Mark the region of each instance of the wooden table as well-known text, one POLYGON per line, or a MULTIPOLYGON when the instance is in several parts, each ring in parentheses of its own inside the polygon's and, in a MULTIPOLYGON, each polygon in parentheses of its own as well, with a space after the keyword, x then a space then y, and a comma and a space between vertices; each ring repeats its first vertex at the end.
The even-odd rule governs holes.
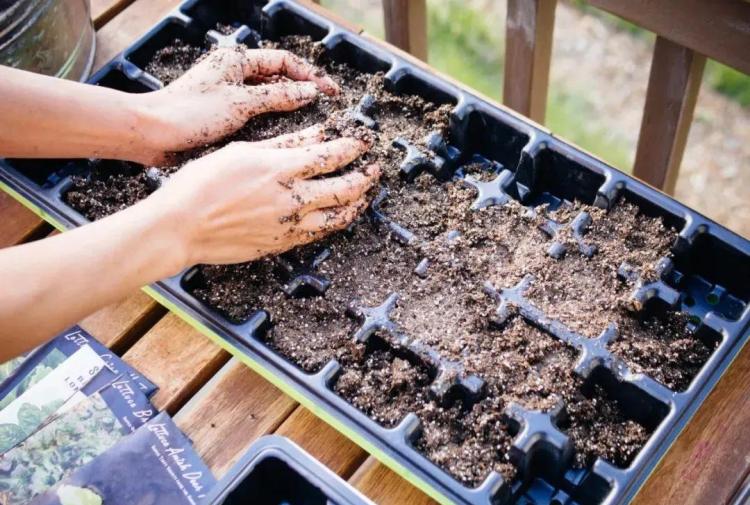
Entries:
MULTIPOLYGON (((221 477, 258 437, 272 432, 289 437, 377 503, 390 504, 410 504, 433 503, 428 497, 368 455, 360 448, 320 420, 196 331, 139 291, 116 304, 105 308, 81 321, 82 326, 160 386, 153 400, 157 407, 173 415, 217 477, 221 477)), ((745 390, 750 383, 750 347, 742 353, 663 461, 637 499, 637 503, 727 503, 750 471, 750 430, 744 425, 750 411, 750 398, 745 390)), ((178 4, 178 0, 92 0, 92 6, 97 32, 96 68, 100 67, 147 30, 157 20, 178 4)), ((0 248, 41 238, 52 232, 51 227, 0 191, 0 248)))

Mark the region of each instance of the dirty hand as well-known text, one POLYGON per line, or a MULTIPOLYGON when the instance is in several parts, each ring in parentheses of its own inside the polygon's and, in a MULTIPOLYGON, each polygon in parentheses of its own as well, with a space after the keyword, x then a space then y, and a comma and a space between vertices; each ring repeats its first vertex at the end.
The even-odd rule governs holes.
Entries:
POLYGON ((147 122, 153 148, 142 161, 148 164, 161 164, 168 161, 170 153, 209 144, 237 130, 251 117, 266 112, 295 110, 313 101, 321 91, 332 96, 340 91, 334 81, 323 72, 288 51, 267 49, 250 49, 237 46, 216 49, 182 76, 161 90, 136 96, 144 113, 152 119, 147 122))
POLYGON ((365 172, 353 171, 341 176, 311 179, 316 176, 331 173, 355 160, 368 149, 368 145, 351 137, 323 142, 323 128, 316 126, 297 133, 261 142, 236 142, 188 164, 170 178, 166 184, 149 198, 160 212, 171 214, 173 222, 181 223, 180 240, 186 252, 185 265, 201 263, 237 263, 279 253, 320 238, 331 232, 345 227, 356 218, 367 205, 365 194, 381 174, 376 166, 369 166, 365 172))

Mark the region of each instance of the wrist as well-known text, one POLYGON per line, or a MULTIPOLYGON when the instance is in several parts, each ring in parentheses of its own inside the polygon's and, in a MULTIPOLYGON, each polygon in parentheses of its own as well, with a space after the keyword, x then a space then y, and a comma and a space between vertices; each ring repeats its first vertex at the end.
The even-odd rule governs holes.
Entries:
POLYGON ((128 94, 129 108, 132 111, 136 127, 132 130, 137 134, 136 144, 137 148, 133 151, 134 157, 133 161, 146 165, 155 165, 160 163, 164 158, 166 154, 175 150, 175 146, 168 142, 166 133, 171 131, 171 127, 158 112, 159 91, 128 94))
POLYGON ((128 221, 138 223, 139 228, 138 233, 141 238, 140 242, 148 245, 151 250, 150 256, 153 257, 154 265, 158 270, 157 278, 161 278, 174 275, 193 264, 189 219, 177 206, 169 204, 167 191, 159 190, 127 210, 132 210, 133 214, 128 217, 128 221))

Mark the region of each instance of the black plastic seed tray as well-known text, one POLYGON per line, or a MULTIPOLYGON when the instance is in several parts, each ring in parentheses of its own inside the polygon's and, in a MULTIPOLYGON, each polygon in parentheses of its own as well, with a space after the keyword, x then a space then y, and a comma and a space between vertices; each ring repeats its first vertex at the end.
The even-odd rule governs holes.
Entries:
POLYGON ((205 505, 243 505, 249 503, 260 505, 371 505, 371 501, 366 498, 330 470, 288 439, 277 435, 269 435, 261 438, 252 445, 242 457, 215 486, 205 500, 205 505))
MULTIPOLYGON (((528 322, 579 350, 576 372, 590 385, 600 385, 634 421, 654 430, 647 443, 627 468, 619 468, 601 458, 585 471, 572 469, 572 444, 557 422, 560 411, 539 414, 512 404, 506 413, 517 429, 511 456, 520 473, 512 483, 493 472, 476 489, 464 486, 417 451, 413 443, 419 435, 420 420, 411 413, 391 430, 378 425, 334 392, 332 385, 341 367, 333 360, 315 374, 307 374, 263 343, 270 322, 267 314, 260 310, 242 324, 234 324, 185 291, 195 275, 194 268, 144 289, 150 294, 437 500, 468 504, 522 503, 526 504, 625 503, 633 496, 747 340, 750 321, 750 242, 648 186, 586 154, 540 128, 416 66, 409 61, 299 5, 286 0, 268 2, 191 0, 186 2, 91 78, 92 83, 138 93, 156 89, 162 84, 142 69, 153 54, 176 37, 196 44, 246 44, 255 48, 260 37, 274 40, 288 34, 303 34, 322 41, 333 61, 345 62, 364 72, 386 71, 386 86, 395 93, 416 94, 435 102, 453 104, 448 138, 432 137, 429 154, 416 150, 407 141, 395 140, 405 154, 401 169, 407 181, 425 170, 440 178, 460 177, 477 189, 476 208, 518 200, 531 207, 544 202, 553 208, 575 200, 609 209, 624 199, 638 206, 644 215, 660 217, 680 231, 671 259, 663 258, 657 282, 643 282, 638 271, 624 263, 617 274, 635 284, 631 299, 635 308, 654 303, 691 314, 696 337, 715 345, 714 352, 684 392, 673 391, 644 374, 636 373, 607 351, 607 343, 617 335, 611 328, 595 339, 583 337, 550 317, 524 297, 529 277, 516 286, 489 286, 485 289, 497 299, 499 321, 511 307, 528 322), (481 159, 496 177, 488 183, 463 175, 462 166, 481 159), (223 35, 213 29, 218 24, 234 27, 231 35, 223 35)), ((71 185, 71 175, 87 173, 91 166, 88 160, 3 161, 0 167, 0 185, 59 228, 72 228, 87 221, 60 198, 71 185)), ((402 333, 387 315, 395 300, 392 296, 379 307, 354 307, 351 314, 363 323, 354 337, 365 342, 376 329, 388 335, 393 344, 409 350, 434 372, 433 392, 437 397, 458 391, 468 398, 481 391, 482 378, 465 374, 460 363, 445 361, 436 351, 402 333)), ((591 217, 583 213, 567 225, 548 220, 542 229, 552 238, 548 253, 555 258, 566 253, 565 245, 553 240, 563 226, 570 226, 579 254, 594 254, 584 235, 591 217)), ((286 264, 289 294, 325 289, 326 280, 316 276, 314 265, 286 264)), ((377 199, 370 211, 408 245, 414 234, 381 215, 377 199)), ((367 102, 356 110, 367 122, 367 102)), ((414 273, 424 275, 424 264, 414 273)))

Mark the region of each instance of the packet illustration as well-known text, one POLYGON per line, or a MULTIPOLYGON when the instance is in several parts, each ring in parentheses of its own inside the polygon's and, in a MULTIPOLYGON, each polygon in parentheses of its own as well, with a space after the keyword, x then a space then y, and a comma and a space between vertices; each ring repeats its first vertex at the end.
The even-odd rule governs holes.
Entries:
POLYGON ((157 414, 150 402, 131 382, 128 377, 114 382, 100 391, 82 400, 66 412, 51 417, 35 432, 0 457, 0 505, 27 503, 32 498, 48 489, 67 475, 86 464, 116 444, 121 438, 133 432, 157 414))
POLYGON ((31 502, 35 505, 122 505, 140 503, 152 503, 162 505, 199 505, 216 482, 214 477, 191 446, 189 441, 166 413, 161 413, 133 433, 122 439, 112 448, 72 474, 31 502))

